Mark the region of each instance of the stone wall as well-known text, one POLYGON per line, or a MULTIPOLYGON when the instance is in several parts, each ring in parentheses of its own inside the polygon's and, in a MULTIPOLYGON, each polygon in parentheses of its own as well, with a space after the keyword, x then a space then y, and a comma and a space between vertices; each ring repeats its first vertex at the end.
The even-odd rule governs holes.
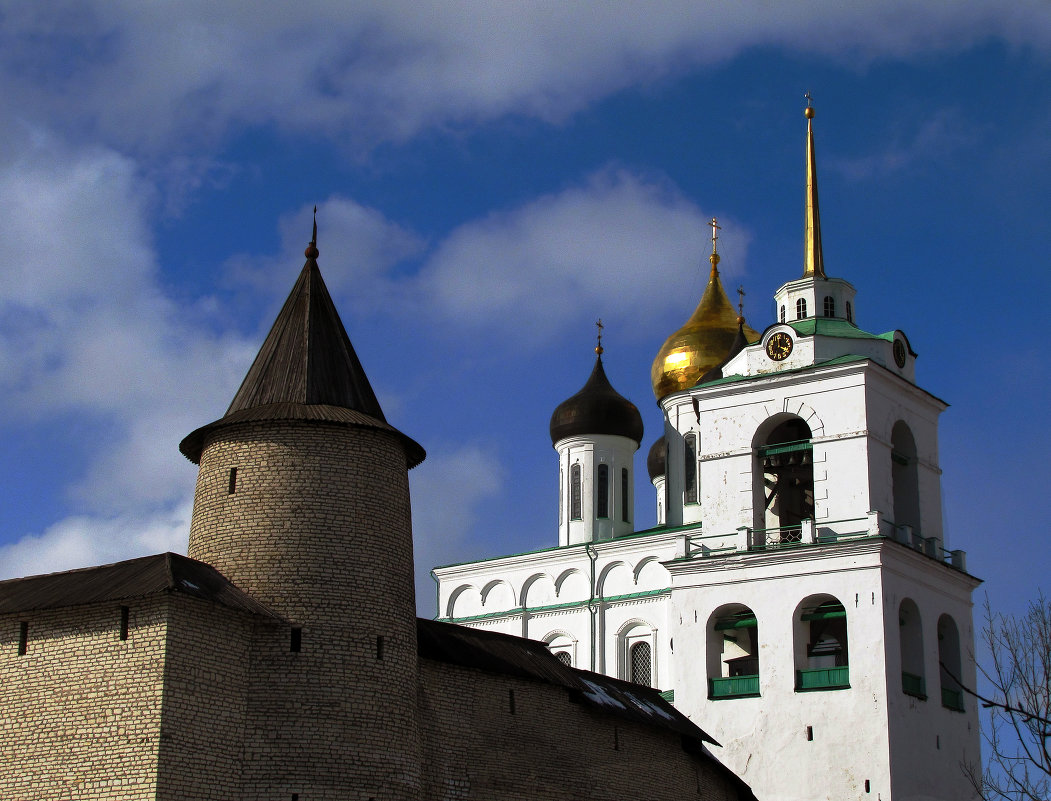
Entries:
POLYGON ((157 789, 157 755, 160 741, 165 647, 167 631, 167 598, 128 601, 128 639, 120 640, 121 608, 117 602, 0 616, 0 799, 62 799, 66 801, 85 799, 154 800, 157 789), (28 623, 27 653, 19 656, 20 623, 28 623))
POLYGON ((241 797, 243 747, 247 720, 247 697, 255 630, 267 631, 278 626, 264 618, 255 618, 206 602, 176 594, 171 597, 164 678, 164 696, 160 738, 157 800, 162 801, 235 801, 241 797))
POLYGON ((205 561, 301 631, 300 649, 292 651, 289 628, 259 640, 253 654, 244 771, 244 788, 248 798, 349 799, 411 799, 419 796, 419 733, 416 721, 417 654, 410 512, 406 460, 399 436, 389 431, 308 421, 268 421, 223 427, 207 442, 201 458, 189 547, 189 556, 205 561), (230 470, 236 468, 236 485, 231 493, 230 470))
POLYGON ((420 711, 424 745, 425 797, 437 801, 451 801, 544 798, 621 801, 625 799, 731 801, 738 798, 738 789, 708 758, 684 751, 680 734, 604 714, 585 704, 573 703, 565 689, 542 683, 487 673, 421 659, 420 711))

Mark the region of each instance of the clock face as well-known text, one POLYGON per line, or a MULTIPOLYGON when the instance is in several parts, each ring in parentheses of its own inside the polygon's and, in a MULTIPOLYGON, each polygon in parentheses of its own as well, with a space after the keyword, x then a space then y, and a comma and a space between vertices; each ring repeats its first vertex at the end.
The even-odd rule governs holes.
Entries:
POLYGON ((782 331, 773 334, 768 340, 766 344, 766 352, 769 358, 775 361, 781 361, 787 358, 791 354, 793 347, 793 341, 790 335, 782 331))
POLYGON ((903 342, 900 340, 895 340, 893 346, 893 353, 895 362, 899 368, 904 368, 906 361, 906 349, 903 342))

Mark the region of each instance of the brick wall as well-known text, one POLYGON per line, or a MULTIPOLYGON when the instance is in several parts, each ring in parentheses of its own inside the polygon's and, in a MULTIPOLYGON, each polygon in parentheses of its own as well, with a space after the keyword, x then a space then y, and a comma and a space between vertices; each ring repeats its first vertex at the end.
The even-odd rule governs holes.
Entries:
POLYGON ((485 800, 536 798, 624 801, 622 799, 730 801, 737 798, 737 789, 706 760, 683 750, 680 735, 603 714, 586 705, 572 702, 563 688, 422 659, 420 705, 424 750, 425 797, 436 801, 485 800))
POLYGON ((120 604, 110 603, 0 617, 0 799, 119 799, 125 801, 155 798, 167 619, 166 598, 155 598, 129 602, 128 639, 120 640, 120 604), (17 654, 21 621, 28 622, 28 646, 25 655, 17 654))

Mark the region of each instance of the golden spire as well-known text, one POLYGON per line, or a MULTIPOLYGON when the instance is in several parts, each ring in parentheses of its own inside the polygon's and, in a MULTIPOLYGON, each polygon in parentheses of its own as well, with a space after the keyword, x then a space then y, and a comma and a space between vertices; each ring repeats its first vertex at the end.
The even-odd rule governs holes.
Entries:
POLYGON ((806 93, 807 106, 804 113, 807 121, 806 192, 805 228, 805 246, 804 277, 826 278, 823 264, 819 212, 816 163, 812 126, 812 122, 815 112, 811 104, 811 95, 806 93))

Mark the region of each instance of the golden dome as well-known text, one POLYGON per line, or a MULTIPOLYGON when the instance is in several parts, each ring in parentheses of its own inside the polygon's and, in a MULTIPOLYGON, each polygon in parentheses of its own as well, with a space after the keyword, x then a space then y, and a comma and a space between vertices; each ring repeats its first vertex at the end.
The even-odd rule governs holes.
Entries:
MULTIPOLYGON (((709 281, 697 308, 687 322, 667 339, 655 358, 651 370, 651 379, 654 393, 658 401, 672 393, 695 386, 706 372, 721 364, 729 355, 738 331, 738 313, 731 304, 722 285, 717 268, 719 257, 713 253, 711 257, 712 268, 709 281)), ((759 339, 759 333, 745 324, 743 330, 746 339, 751 343, 759 339)))

